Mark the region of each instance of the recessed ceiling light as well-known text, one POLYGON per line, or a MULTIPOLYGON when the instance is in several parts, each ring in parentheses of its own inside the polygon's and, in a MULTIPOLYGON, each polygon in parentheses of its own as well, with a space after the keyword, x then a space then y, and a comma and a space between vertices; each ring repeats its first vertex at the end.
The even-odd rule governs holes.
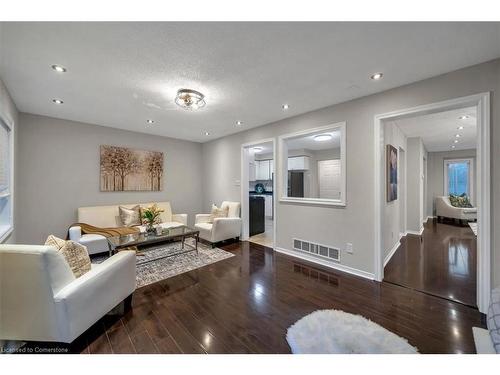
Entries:
POLYGON ((206 103, 204 99, 206 97, 200 92, 195 90, 189 89, 179 89, 176 95, 175 103, 182 108, 188 110, 196 110, 205 106, 206 103))
POLYGON ((379 80, 383 77, 383 73, 379 72, 377 73, 376 73, 370 76, 372 77, 369 77, 373 80, 379 80))
POLYGON ((461 120, 465 120, 471 118, 467 115, 463 115, 458 118, 461 120))
POLYGON ((55 99, 51 100, 54 101, 52 102, 59 105, 65 103, 60 99, 55 99))
POLYGON ((207 130, 204 134, 205 136, 209 136, 210 134, 207 130))
POLYGON ((454 145, 452 145, 451 148, 454 149, 457 147, 454 145))
POLYGON ((257 147, 253 147, 253 150, 258 153, 259 151, 260 153, 263 149, 262 147, 258 146, 257 147))
POLYGON ((238 121, 237 120, 236 125, 239 126, 243 125, 243 122, 242 121, 238 121))
POLYGON ((282 109, 285 110, 289 109, 289 104, 286 104, 286 103, 282 105, 282 109))
POLYGON ((454 143, 458 143, 459 141, 458 140, 454 140, 454 143))
POLYGON ((332 139, 332 135, 328 134, 319 134, 321 135, 316 135, 314 138, 315 141, 319 142, 328 141, 332 139))
POLYGON ((153 124, 154 122, 155 121, 151 119, 147 119, 146 122, 149 124, 153 124))
POLYGON ((465 128, 462 126, 457 127, 458 130, 462 130, 465 128))
POLYGON ((462 136, 460 134, 456 134, 455 136, 456 138, 460 138, 462 136))
POLYGON ((56 72, 63 73, 67 71, 68 70, 64 67, 59 65, 51 65, 52 69, 56 71, 56 72))

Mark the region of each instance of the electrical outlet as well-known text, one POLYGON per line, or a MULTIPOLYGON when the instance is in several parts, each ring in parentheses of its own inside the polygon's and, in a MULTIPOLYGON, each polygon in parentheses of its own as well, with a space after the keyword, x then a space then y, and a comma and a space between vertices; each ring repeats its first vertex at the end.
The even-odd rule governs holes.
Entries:
POLYGON ((345 248, 347 253, 349 254, 353 254, 353 248, 352 243, 346 243, 346 248, 345 248))
POLYGON ((394 232, 391 232, 391 238, 394 239, 394 232))

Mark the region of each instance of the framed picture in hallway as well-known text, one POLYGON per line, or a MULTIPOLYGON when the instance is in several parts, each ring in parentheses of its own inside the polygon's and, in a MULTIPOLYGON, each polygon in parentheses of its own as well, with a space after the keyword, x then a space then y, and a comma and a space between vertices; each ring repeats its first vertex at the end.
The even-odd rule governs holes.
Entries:
POLYGON ((387 184, 386 182, 387 188, 387 202, 393 201, 397 199, 397 149, 391 145, 386 145, 386 164, 387 184))
POLYGON ((124 147, 100 145, 100 190, 104 192, 121 191, 160 191, 163 189, 164 157, 162 152, 142 150, 138 150, 124 147))

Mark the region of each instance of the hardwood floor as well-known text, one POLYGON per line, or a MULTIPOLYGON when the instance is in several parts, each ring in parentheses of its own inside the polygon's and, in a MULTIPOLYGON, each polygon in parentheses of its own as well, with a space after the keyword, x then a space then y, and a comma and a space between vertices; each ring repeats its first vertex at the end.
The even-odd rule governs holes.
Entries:
POLYGON ((462 226, 438 223, 434 220, 428 220, 424 227, 424 231, 421 237, 409 235, 402 238, 401 245, 384 269, 384 280, 393 283, 475 307, 476 303, 476 238, 469 226, 462 226))
POLYGON ((121 317, 104 317, 70 346, 71 352, 92 353, 290 353, 285 337, 287 328, 301 317, 319 309, 339 309, 352 313, 361 314, 397 334, 406 338, 423 353, 474 353, 471 326, 482 326, 480 313, 475 309, 388 283, 380 283, 333 271, 276 253, 265 247, 247 242, 224 245, 224 250, 233 252, 236 256, 207 266, 139 289, 135 292, 131 310, 121 317))

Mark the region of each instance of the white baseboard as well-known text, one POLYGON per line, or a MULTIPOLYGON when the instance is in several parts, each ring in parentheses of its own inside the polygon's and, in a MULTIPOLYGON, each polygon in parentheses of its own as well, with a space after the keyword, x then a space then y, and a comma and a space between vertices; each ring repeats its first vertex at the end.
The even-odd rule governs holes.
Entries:
POLYGON ((401 244, 399 240, 398 240, 388 254, 385 258, 384 261, 383 266, 385 267, 397 250, 401 244))
POLYGON ((417 231, 407 230, 405 234, 406 235, 410 234, 413 235, 421 236, 424 230, 424 229, 423 225, 420 229, 420 231, 417 231))
POLYGON ((371 280, 374 280, 375 278, 374 274, 361 270, 341 264, 328 261, 305 254, 299 253, 299 252, 278 247, 275 247, 275 251, 298 258, 325 266, 334 269, 361 277, 371 280))

